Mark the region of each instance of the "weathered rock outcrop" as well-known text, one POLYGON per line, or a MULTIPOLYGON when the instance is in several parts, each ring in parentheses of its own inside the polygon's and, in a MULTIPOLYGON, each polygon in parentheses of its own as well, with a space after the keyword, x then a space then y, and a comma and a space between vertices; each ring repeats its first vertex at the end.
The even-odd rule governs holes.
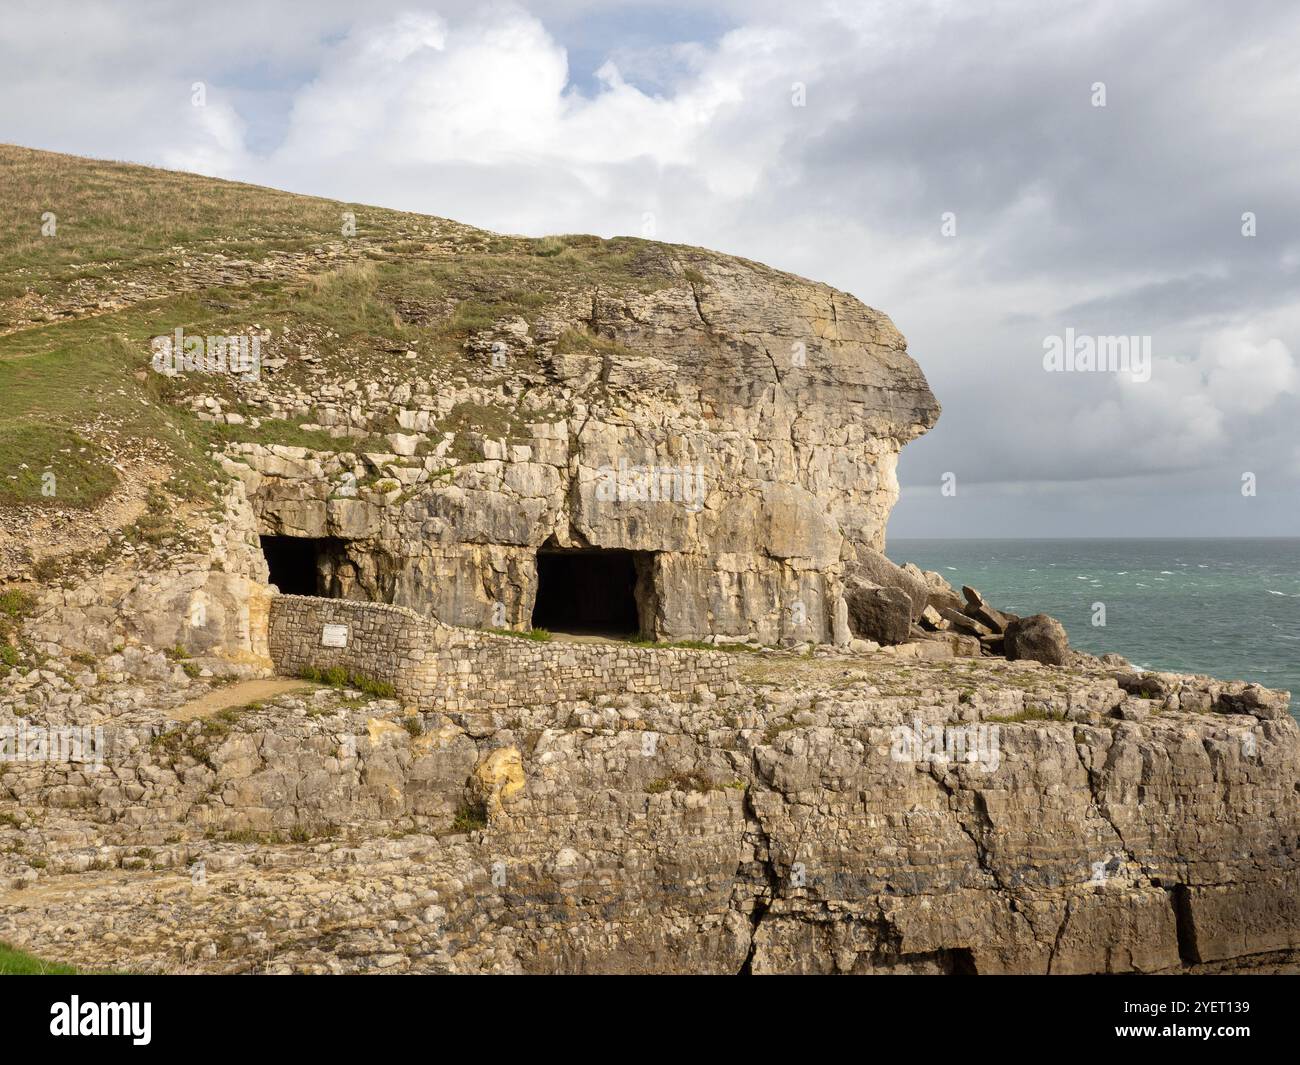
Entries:
POLYGON ((619 696, 493 711, 412 714, 394 702, 320 689, 179 723, 172 693, 110 704, 98 690, 76 707, 28 690, 27 728, 98 718, 107 732, 105 766, 8 764, 0 786, 0 937, 43 955, 97 965, 215 971, 1066 973, 1200 971, 1208 966, 1295 968, 1300 951, 1296 838, 1300 838, 1300 735, 1279 692, 1166 674, 1161 699, 1128 692, 1096 661, 1079 660, 1070 671, 998 659, 896 662, 882 653, 862 657, 736 656, 745 679, 735 696, 619 696))
POLYGON ((502 320, 467 344, 490 360, 480 375, 494 386, 414 378, 381 389, 329 386, 305 394, 284 389, 273 374, 242 388, 244 402, 274 416, 283 411, 349 434, 364 435, 386 420, 401 425, 391 453, 324 455, 276 445, 235 445, 226 470, 244 480, 262 533, 334 539, 323 580, 340 594, 415 607, 451 624, 528 626, 536 592, 535 553, 540 546, 593 547, 644 552, 648 573, 641 610, 647 633, 663 638, 739 635, 765 642, 847 640, 840 605, 845 562, 859 548, 880 548, 897 488, 895 467, 900 447, 933 424, 940 409, 891 322, 846 294, 743 261, 691 250, 665 249, 648 258, 666 282, 650 293, 581 290, 537 320, 502 320), (465 410, 506 409, 527 396, 508 438, 458 426, 465 410))
POLYGON ((79 504, 35 494, 36 477, 10 478, 21 508, 0 516, 0 577, 9 580, 0 619, 0 937, 49 958, 111 968, 329 972, 1198 972, 1209 966, 1294 969, 1300 956, 1300 737, 1283 695, 1252 685, 1153 673, 1071 651, 1051 618, 1015 618, 881 553, 900 447, 933 425, 940 409, 890 319, 841 292, 726 255, 623 238, 508 238, 442 220, 366 209, 358 234, 338 241, 339 204, 229 185, 212 197, 204 179, 3 149, 32 206, 56 174, 67 217, 115 217, 114 189, 200 206, 192 234, 147 232, 144 218, 94 237, 123 254, 69 283, 67 255, 22 260, 28 292, 0 297, 0 355, 39 359, 51 390, 84 390, 84 361, 43 355, 108 336, 103 411, 58 414, 123 476, 95 486, 66 437, 43 434, 45 412, 13 411, 26 470, 58 471, 79 504), (468 632, 531 626, 544 557, 565 549, 602 550, 636 600, 629 623, 646 635, 747 645, 721 665, 722 652, 468 632), (150 339, 194 326, 264 339, 258 375, 154 372, 150 339), (285 587, 383 606, 272 597, 270 577, 285 587), (267 678, 271 666, 339 687, 267 678), (56 332, 93 316, 96 330, 56 332))

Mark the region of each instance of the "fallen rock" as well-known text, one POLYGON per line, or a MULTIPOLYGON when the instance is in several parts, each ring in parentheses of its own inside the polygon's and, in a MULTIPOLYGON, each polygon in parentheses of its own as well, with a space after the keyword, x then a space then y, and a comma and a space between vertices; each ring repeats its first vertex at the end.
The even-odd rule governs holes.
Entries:
POLYGON ((935 639, 926 639, 882 647, 880 653, 899 660, 936 661, 948 660, 954 657, 953 647, 948 642, 935 639))
POLYGON ((966 615, 972 617, 988 627, 996 633, 1003 633, 1011 622, 1020 619, 1018 615, 1001 612, 985 603, 976 606, 967 608, 966 615))
POLYGON ((885 645, 902 644, 911 636, 911 617, 913 602, 904 592, 892 588, 874 587, 861 580, 854 580, 849 584, 845 595, 850 628, 855 636, 885 645))
POLYGON ((911 617, 919 617, 929 603, 930 590, 925 581, 897 565, 881 553, 860 543, 855 550, 857 563, 854 576, 870 584, 899 591, 908 596, 911 606, 911 617))
POLYGON ((982 646, 981 639, 974 636, 953 631, 925 632, 923 639, 942 644, 950 648, 954 657, 980 657, 982 653, 982 646))
POLYGON ((951 623, 946 620, 932 605, 927 605, 921 614, 920 619, 921 624, 933 631, 943 631, 949 628, 951 623))
POLYGON ((1063 625, 1056 619, 1044 614, 1037 614, 1011 622, 1004 633, 1004 653, 1009 660, 1031 660, 1050 665, 1063 665, 1067 662, 1069 650, 1067 633, 1063 625))
POLYGON ((963 585, 961 590, 966 602, 960 609, 961 613, 978 621, 994 633, 1003 633, 1010 622, 1017 619, 1018 615, 1002 612, 992 607, 977 589, 963 585))
POLYGON ((922 582, 927 590, 927 605, 937 608, 945 606, 960 610, 962 603, 961 597, 943 576, 935 571, 923 571, 913 563, 906 563, 902 568, 909 576, 922 582))
POLYGON ((938 611, 942 618, 948 621, 952 627, 959 632, 972 636, 979 637, 993 634, 993 630, 982 622, 950 607, 941 607, 938 611))

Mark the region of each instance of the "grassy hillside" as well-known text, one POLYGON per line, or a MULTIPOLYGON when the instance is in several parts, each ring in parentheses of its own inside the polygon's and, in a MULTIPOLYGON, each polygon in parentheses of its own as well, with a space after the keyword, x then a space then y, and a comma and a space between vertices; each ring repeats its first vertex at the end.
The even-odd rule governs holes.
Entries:
MULTIPOLYGON (((418 350, 421 371, 466 372, 461 346, 469 335, 506 315, 535 314, 584 286, 651 288, 671 282, 664 246, 629 238, 559 237, 539 240, 495 235, 447 220, 303 196, 180 173, 0 145, 0 504, 83 509, 106 499, 128 470, 140 465, 165 466, 172 475, 164 490, 171 499, 208 499, 217 481, 209 449, 231 438, 331 446, 329 439, 304 439, 295 424, 265 422, 256 428, 202 422, 179 400, 186 384, 148 371, 151 339, 180 327, 190 334, 241 333, 253 328, 306 344, 339 373, 376 369, 418 350), (355 218, 355 235, 344 234, 345 213, 355 218), (56 494, 41 492, 53 473, 56 494)), ((208 377, 202 388, 220 393, 222 382, 208 377)))

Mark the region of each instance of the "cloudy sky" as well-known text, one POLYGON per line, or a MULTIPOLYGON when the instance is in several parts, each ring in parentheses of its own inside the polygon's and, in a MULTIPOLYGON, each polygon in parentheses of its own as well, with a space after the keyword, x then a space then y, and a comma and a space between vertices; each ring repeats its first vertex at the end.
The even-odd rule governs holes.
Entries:
POLYGON ((819 0, 641 4, 568 0, 507 3, 224 0, 223 4, 7 2, 0 26, 0 140, 47 149, 156 164, 310 193, 438 214, 506 232, 641 234, 738 253, 845 289, 894 318, 945 408, 937 429, 905 450, 891 536, 1300 535, 1300 6, 1286 0, 884 3, 819 0), (1123 373, 1045 371, 1045 339, 1075 335, 1150 337, 1150 380, 1123 373), (191 106, 193 83, 206 84, 206 107, 191 106))

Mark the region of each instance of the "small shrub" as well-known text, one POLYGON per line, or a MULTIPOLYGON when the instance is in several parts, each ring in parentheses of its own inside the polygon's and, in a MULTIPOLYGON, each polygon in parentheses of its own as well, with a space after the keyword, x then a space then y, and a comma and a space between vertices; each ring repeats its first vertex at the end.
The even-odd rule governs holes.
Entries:
POLYGON ((706 792, 717 790, 717 786, 699 768, 683 772, 678 772, 651 782, 645 787, 648 794, 657 794, 675 790, 699 792, 706 792))
POLYGON ((331 667, 323 671, 315 667, 308 666, 300 670, 298 675, 301 679, 337 688, 352 687, 376 698, 394 698, 396 694, 395 686, 389 682, 376 680, 346 670, 338 666, 331 667))
POLYGON ((453 832, 460 834, 483 829, 487 827, 488 819, 486 806, 480 803, 472 804, 463 802, 456 813, 451 826, 453 832))
POLYGON ((34 608, 36 601, 33 597, 20 591, 10 589, 0 594, 0 613, 16 619, 24 616, 34 608))

